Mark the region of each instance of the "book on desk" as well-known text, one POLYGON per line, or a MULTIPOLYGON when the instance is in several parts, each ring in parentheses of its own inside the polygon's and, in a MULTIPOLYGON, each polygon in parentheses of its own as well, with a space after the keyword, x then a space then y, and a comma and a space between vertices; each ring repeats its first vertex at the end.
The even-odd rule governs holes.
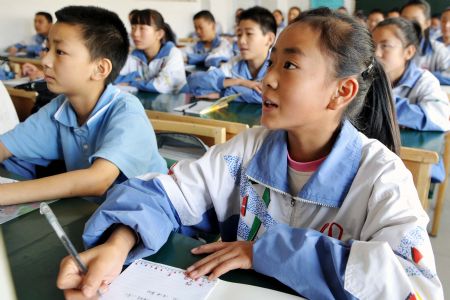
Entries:
POLYGON ((201 100, 184 105, 174 108, 174 111, 178 111, 187 114, 196 115, 200 115, 209 113, 226 107, 228 106, 228 103, 236 99, 240 94, 235 94, 223 97, 215 101, 209 101, 201 100))

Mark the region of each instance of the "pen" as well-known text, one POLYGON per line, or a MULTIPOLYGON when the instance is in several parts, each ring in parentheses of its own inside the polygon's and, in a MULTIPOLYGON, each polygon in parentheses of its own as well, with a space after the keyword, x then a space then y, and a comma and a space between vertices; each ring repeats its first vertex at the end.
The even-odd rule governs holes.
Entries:
POLYGON ((198 102, 193 102, 195 103, 192 103, 186 108, 182 110, 183 115, 184 114, 186 110, 191 108, 195 106, 198 102))
POLYGON ((47 219, 49 223, 52 227, 60 240, 68 252, 74 260, 80 270, 84 274, 86 274, 88 270, 85 264, 82 262, 78 253, 73 245, 62 228, 56 217, 51 209, 46 202, 42 202, 40 205, 40 213, 44 215, 47 219))

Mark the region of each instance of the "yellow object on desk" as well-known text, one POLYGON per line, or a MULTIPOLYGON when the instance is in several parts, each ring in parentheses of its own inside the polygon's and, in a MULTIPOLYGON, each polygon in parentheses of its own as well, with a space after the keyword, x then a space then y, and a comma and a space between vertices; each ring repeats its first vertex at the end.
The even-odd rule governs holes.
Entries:
POLYGON ((206 114, 220 109, 228 106, 228 103, 232 101, 237 98, 241 94, 233 94, 219 99, 214 102, 206 101, 202 100, 198 101, 185 105, 174 108, 175 111, 180 111, 187 114, 198 115, 206 114))

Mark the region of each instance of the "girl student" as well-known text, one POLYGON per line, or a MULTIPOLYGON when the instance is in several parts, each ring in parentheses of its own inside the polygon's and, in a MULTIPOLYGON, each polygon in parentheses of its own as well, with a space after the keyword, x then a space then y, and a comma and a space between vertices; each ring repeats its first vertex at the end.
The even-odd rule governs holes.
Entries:
POLYGON ((116 84, 133 86, 143 91, 162 93, 176 93, 180 91, 186 83, 186 78, 182 53, 175 45, 175 37, 169 25, 165 23, 161 14, 155 10, 149 9, 135 11, 131 16, 131 36, 136 48, 130 55, 120 74, 115 81, 116 84))
POLYGON ((148 176, 144 179, 131 179, 127 183, 115 186, 105 202, 87 223, 84 238, 87 245, 92 247, 106 238, 106 242, 81 254, 89 269, 87 276, 82 276, 71 259, 67 258, 62 262, 57 285, 69 296, 90 297, 119 273, 123 263, 152 254, 164 244, 171 230, 190 235, 197 230, 221 232, 222 241, 191 249, 194 254, 210 254, 187 269, 187 273, 192 279, 208 273, 210 279, 236 268, 250 269, 274 277, 309 299, 443 299, 442 287, 436 274, 433 254, 426 230, 428 218, 421 206, 410 174, 394 151, 398 150, 399 140, 389 82, 375 55, 371 36, 366 28, 351 17, 322 8, 305 12, 282 32, 272 51, 268 71, 263 81, 263 112, 261 122, 265 127, 250 129, 226 143, 212 147, 199 161, 182 161, 175 165, 169 175, 148 176))
POLYGON ((429 3, 425 0, 410 0, 401 8, 401 17, 402 17, 411 21, 417 21, 420 25, 422 33, 420 41, 420 46, 418 49, 418 54, 415 58, 417 65, 421 68, 427 69, 435 75, 439 80, 440 84, 445 85, 450 85, 450 53, 443 44, 434 40, 430 39, 430 34, 429 29, 431 22, 431 9, 429 3))
POLYGON ((437 79, 427 70, 419 68, 414 60, 419 45, 420 35, 420 26, 415 22, 411 22, 402 18, 391 18, 383 21, 376 26, 373 32, 373 38, 376 45, 376 55, 383 65, 393 87, 393 91, 395 99, 398 123, 403 126, 418 130, 446 131, 450 129, 450 124, 449 120, 450 112, 447 96, 441 88, 437 79))

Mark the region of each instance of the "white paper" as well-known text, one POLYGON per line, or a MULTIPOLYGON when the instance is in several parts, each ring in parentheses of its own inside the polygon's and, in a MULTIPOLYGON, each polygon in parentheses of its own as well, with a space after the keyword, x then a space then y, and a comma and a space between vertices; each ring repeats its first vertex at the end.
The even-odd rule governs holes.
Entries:
POLYGON ((187 114, 192 114, 199 115, 202 110, 211 106, 214 105, 214 101, 207 101, 202 100, 184 105, 174 108, 174 111, 178 111, 183 112, 187 114))
POLYGON ((30 78, 28 77, 21 77, 21 78, 6 80, 4 80, 2 81, 5 86, 15 87, 15 86, 26 83, 30 82, 30 78))
POLYGON ((207 299, 208 295, 214 287, 217 281, 209 281, 204 277, 197 279, 195 281, 185 276, 185 270, 144 260, 137 260, 128 267, 117 279, 112 282, 107 293, 100 298, 104 300, 158 300, 162 299, 167 300, 189 300, 193 299, 198 300, 207 299))

